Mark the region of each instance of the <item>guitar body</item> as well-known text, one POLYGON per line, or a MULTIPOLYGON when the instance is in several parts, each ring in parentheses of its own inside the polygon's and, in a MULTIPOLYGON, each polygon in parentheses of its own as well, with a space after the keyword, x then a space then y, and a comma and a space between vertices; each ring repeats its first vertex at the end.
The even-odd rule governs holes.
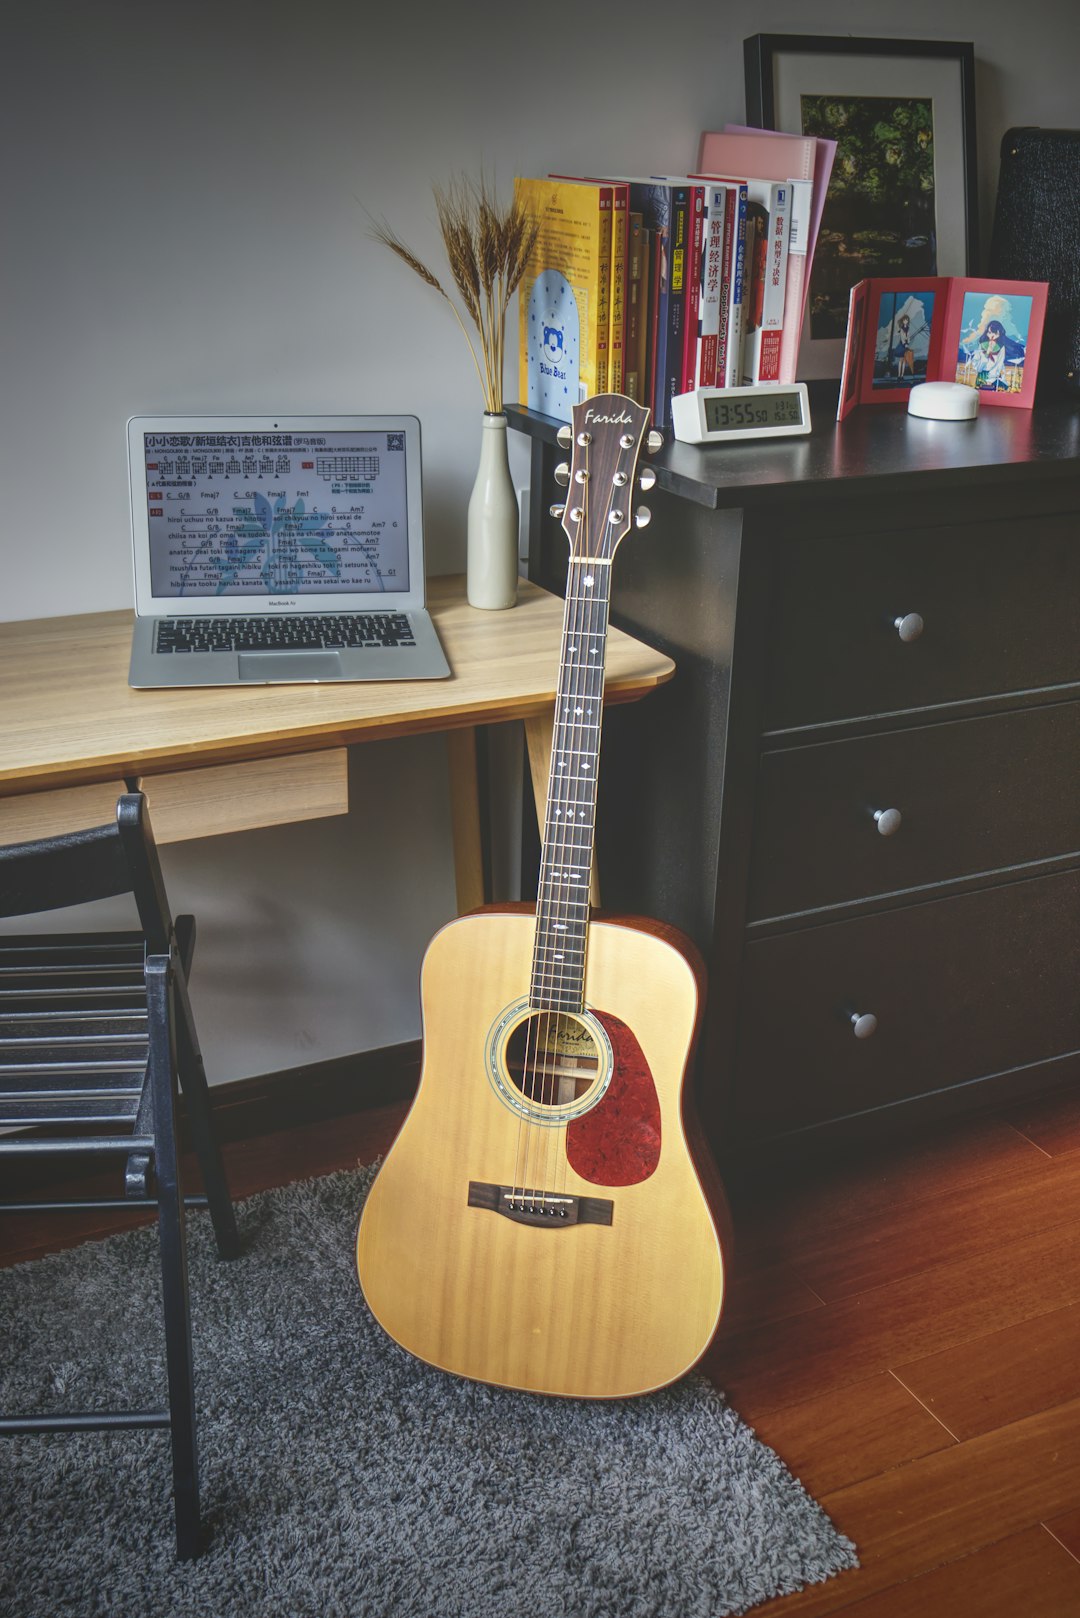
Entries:
POLYGON ((702 1355, 718 1324, 724 1289, 724 1266, 716 1220, 692 1151, 682 1088, 699 1018, 701 991, 698 969, 668 931, 648 922, 589 922, 583 1011, 575 1018, 539 1020, 528 1004, 536 922, 531 909, 479 912, 444 927, 427 950, 421 982, 425 1053, 418 1095, 365 1203, 356 1245, 360 1283, 374 1316, 397 1343, 433 1366, 488 1383, 553 1395, 616 1398, 645 1392, 674 1381, 702 1355), (544 1040, 551 1050, 543 1080, 528 1075, 544 1040))

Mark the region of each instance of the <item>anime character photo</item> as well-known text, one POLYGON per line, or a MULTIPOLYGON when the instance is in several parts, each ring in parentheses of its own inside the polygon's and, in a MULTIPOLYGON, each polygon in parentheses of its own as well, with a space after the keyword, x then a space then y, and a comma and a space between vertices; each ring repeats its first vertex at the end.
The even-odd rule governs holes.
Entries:
POLYGON ((1016 392, 1021 385, 1026 351, 1026 336, 1031 300, 1023 298, 1010 299, 1000 295, 987 296, 977 314, 974 307, 969 311, 968 304, 973 302, 973 295, 965 299, 964 318, 958 346, 956 379, 984 392, 1016 392))
POLYGON ((910 315, 905 311, 898 316, 894 326, 894 340, 890 348, 890 358, 895 363, 897 381, 901 380, 907 372, 914 376, 914 352, 911 346, 911 326, 910 315))
POLYGON ((878 305, 873 380, 875 390, 906 390, 925 377, 934 317, 935 293, 929 288, 908 289, 884 286, 878 305))

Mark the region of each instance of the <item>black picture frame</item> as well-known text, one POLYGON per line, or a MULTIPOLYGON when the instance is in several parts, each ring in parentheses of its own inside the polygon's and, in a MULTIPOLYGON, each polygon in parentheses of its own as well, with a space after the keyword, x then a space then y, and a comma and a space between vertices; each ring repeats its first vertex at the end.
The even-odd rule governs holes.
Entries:
MULTIPOLYGON (((979 255, 974 46, 969 42, 844 36, 757 34, 744 40, 746 123, 754 127, 804 134, 797 108, 798 90, 805 58, 805 86, 811 94, 929 96, 935 100, 935 133, 939 111, 948 113, 954 137, 940 143, 949 170, 935 191, 934 208, 935 231, 938 275, 969 275, 977 272, 979 255)), ((800 350, 799 376, 840 377, 844 339, 811 336, 809 319, 800 350)), ((869 266, 864 274, 882 273, 869 266)), ((856 265, 852 280, 861 278, 856 265)))

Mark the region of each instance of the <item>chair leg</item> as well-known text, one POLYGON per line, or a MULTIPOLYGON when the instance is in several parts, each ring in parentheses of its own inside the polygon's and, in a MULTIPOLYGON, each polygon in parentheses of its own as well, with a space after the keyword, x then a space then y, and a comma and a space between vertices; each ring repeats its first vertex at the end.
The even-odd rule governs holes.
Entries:
POLYGON ((145 963, 149 1026, 149 1075, 153 1101, 158 1212, 171 1431, 177 1556, 181 1561, 197 1557, 200 1547, 200 1510, 193 1365, 183 1202, 180 1186, 176 1134, 176 1052, 172 1012, 173 992, 171 962, 168 956, 149 956, 145 963))
POLYGON ((187 1106, 192 1139, 203 1178, 219 1253, 222 1258, 233 1258, 239 1255, 240 1243, 219 1145, 213 1123, 209 1091, 184 974, 181 969, 174 973, 174 997, 179 1081, 187 1106))

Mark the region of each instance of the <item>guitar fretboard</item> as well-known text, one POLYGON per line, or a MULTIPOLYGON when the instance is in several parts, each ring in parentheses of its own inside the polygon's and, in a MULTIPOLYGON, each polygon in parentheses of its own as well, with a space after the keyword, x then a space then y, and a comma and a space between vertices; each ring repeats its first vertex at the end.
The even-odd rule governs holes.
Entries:
POLYGON ((562 654, 556 700, 552 753, 537 904, 537 919, 529 1002, 540 1009, 579 1011, 584 1007, 584 981, 604 684, 604 663, 609 607, 611 566, 605 561, 572 558, 568 570, 562 654))

